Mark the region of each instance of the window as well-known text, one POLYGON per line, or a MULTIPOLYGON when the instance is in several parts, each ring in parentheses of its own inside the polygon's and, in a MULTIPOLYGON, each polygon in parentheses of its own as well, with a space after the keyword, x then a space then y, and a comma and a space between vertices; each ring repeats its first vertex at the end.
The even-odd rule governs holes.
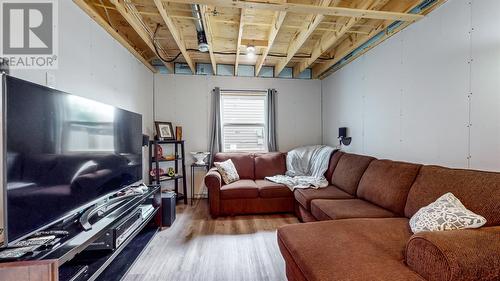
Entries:
POLYGON ((192 74, 192 72, 188 64, 186 63, 175 63, 175 70, 174 68, 175 74, 192 74))
POLYGON ((234 65, 221 64, 217 64, 217 75, 220 76, 234 76, 234 65))
POLYGON ((267 92, 249 92, 243 93, 223 92, 221 95, 221 118, 222 146, 224 152, 267 152, 267 126, 266 122, 267 102, 267 92))
POLYGON ((278 76, 280 78, 293 78, 293 68, 289 67, 285 67, 278 76))

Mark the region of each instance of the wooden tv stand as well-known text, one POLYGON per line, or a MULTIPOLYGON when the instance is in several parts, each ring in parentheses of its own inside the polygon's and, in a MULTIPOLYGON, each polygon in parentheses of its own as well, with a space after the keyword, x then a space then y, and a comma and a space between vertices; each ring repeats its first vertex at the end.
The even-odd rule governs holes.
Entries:
POLYGON ((0 263, 0 281, 83 281, 118 280, 125 275, 159 229, 158 211, 161 206, 161 195, 159 186, 154 186, 142 195, 127 202, 93 224, 91 230, 73 233, 58 246, 53 249, 38 253, 22 261, 0 263), (140 207, 147 205, 153 206, 153 211, 148 213, 136 227, 132 228, 131 233, 118 247, 112 250, 86 251, 90 244, 100 238, 114 225, 126 218, 140 207))

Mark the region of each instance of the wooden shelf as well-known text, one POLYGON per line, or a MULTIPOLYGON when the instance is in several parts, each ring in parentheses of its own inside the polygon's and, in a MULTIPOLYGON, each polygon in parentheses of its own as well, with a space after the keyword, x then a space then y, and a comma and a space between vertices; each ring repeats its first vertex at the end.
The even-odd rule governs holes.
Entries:
POLYGON ((179 158, 171 159, 161 159, 157 160, 154 158, 151 159, 152 162, 158 161, 159 162, 171 162, 183 160, 183 158, 181 157, 177 157, 179 158))

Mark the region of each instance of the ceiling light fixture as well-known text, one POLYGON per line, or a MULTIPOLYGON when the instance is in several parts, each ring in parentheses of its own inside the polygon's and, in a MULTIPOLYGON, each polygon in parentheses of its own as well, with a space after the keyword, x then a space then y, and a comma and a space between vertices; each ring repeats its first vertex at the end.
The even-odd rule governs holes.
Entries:
POLYGON ((255 46, 251 45, 248 45, 246 49, 247 53, 245 54, 249 57, 254 57, 256 53, 256 49, 255 46))

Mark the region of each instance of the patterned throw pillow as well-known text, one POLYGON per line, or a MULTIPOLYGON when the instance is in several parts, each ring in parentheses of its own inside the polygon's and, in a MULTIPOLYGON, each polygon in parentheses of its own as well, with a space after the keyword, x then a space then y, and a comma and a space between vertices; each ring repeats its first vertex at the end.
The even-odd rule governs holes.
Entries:
POLYGON ((478 228, 482 226, 486 223, 486 219, 483 217, 474 213, 466 208, 452 193, 446 193, 434 202, 422 208, 410 218, 410 227, 414 234, 423 231, 439 231, 472 228, 478 228))
POLYGON ((223 162, 214 162, 214 164, 221 175, 224 182, 227 184, 237 181, 240 179, 236 169, 231 159, 229 159, 223 162))

